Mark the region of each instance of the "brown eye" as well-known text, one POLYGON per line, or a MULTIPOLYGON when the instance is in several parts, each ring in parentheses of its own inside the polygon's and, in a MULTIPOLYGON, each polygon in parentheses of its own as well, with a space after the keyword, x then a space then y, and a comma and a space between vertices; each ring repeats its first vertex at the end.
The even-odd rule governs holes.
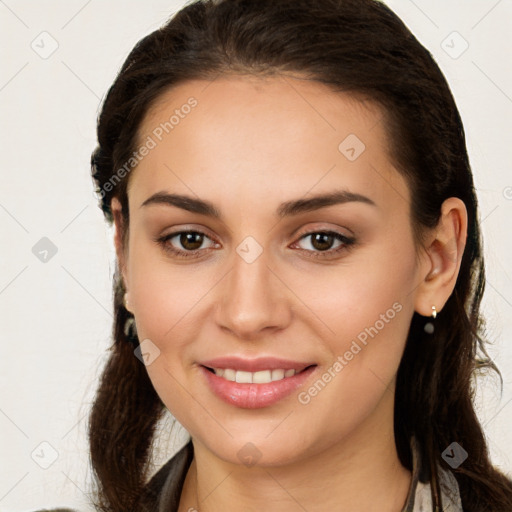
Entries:
POLYGON ((179 235, 179 242, 183 248, 191 251, 196 250, 200 248, 203 242, 204 236, 202 233, 194 232, 184 232, 179 235))
MULTIPOLYGON (((340 253, 347 250, 355 244, 355 239, 345 236, 340 233, 332 231, 316 231, 303 234, 295 244, 307 257, 318 258, 324 258, 335 257, 340 253), (310 238, 310 248, 301 247, 299 242, 310 238)), ((169 234, 155 240, 162 246, 165 251, 176 257, 193 258, 199 257, 219 245, 203 232, 191 231, 181 231, 169 234), (210 246, 202 247, 206 240, 211 242, 210 246)))
POLYGON ((163 247, 165 251, 170 253, 179 257, 195 257, 200 255, 207 249, 211 249, 216 243, 204 233, 196 231, 178 231, 180 232, 171 233, 155 240, 163 247), (209 240, 211 242, 210 246, 202 247, 205 240, 209 240))
POLYGON ((316 231, 303 234, 295 244, 299 247, 306 256, 316 258, 323 258, 336 257, 340 253, 347 250, 356 243, 355 239, 345 236, 340 233, 332 231, 316 231), (309 239, 309 248, 300 246, 301 241, 309 239))
POLYGON ((311 245, 316 249, 322 251, 330 249, 336 238, 331 234, 320 232, 322 233, 316 233, 311 236, 311 245))

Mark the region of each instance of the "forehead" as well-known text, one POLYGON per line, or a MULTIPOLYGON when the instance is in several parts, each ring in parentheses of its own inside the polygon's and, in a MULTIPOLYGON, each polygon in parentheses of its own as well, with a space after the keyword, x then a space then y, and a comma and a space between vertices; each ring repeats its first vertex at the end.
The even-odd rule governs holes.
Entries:
POLYGON ((211 81, 197 80, 184 82, 162 93, 148 111, 139 129, 139 145, 152 145, 131 175, 130 187, 139 204, 149 195, 162 190, 176 190, 226 201, 235 189, 239 200, 247 200, 246 204, 268 203, 273 197, 279 202, 288 197, 297 197, 312 192, 321 192, 341 187, 370 196, 378 204, 398 208, 398 198, 408 208, 408 186, 390 162, 387 136, 382 109, 373 102, 335 91, 321 83, 297 77, 280 75, 272 77, 223 76, 211 81))

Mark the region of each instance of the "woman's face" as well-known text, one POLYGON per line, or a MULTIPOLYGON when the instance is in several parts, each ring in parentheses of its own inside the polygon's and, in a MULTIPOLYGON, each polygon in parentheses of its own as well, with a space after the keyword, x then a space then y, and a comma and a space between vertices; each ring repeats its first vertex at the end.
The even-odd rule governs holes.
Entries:
POLYGON ((130 310, 134 313, 150 380, 166 406, 196 440, 223 460, 239 464, 251 460, 271 466, 294 461, 346 443, 363 440, 392 428, 395 377, 415 307, 416 290, 426 269, 416 261, 410 218, 410 196, 407 184, 390 162, 381 111, 375 106, 332 91, 322 84, 293 78, 220 77, 212 82, 190 80, 165 93, 148 113, 140 128, 139 164, 131 173, 128 191, 130 224, 123 269, 130 310), (224 369, 216 375, 205 367, 224 369), (315 198, 331 195, 331 201, 315 198))

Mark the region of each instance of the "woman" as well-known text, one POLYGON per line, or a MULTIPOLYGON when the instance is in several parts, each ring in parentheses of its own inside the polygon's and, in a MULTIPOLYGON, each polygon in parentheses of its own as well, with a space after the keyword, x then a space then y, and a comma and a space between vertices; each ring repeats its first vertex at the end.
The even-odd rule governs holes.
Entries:
POLYGON ((512 511, 512 481, 492 466, 472 401, 472 378, 478 368, 497 369, 488 357, 480 331, 479 307, 484 288, 484 268, 476 199, 461 120, 446 80, 430 55, 389 8, 373 0, 261 0, 205 0, 190 3, 161 28, 140 41, 128 57, 105 100, 98 122, 98 146, 92 156, 93 174, 106 220, 114 224, 118 266, 115 277, 113 344, 90 417, 89 434, 92 464, 97 483, 96 508, 103 511, 332 510, 397 511, 512 511), (186 428, 191 440, 147 482, 156 428, 167 410, 186 428))

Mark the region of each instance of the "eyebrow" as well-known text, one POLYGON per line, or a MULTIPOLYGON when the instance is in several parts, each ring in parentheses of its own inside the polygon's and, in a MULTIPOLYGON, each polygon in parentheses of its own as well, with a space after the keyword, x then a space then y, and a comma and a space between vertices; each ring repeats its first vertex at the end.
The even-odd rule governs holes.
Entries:
MULTIPOLYGON (((280 204, 276 211, 276 215, 280 218, 297 215, 305 212, 309 212, 333 205, 357 202, 377 207, 376 203, 369 198, 363 195, 345 190, 336 190, 329 193, 316 195, 306 199, 299 199, 287 201, 280 204)), ((141 207, 152 205, 170 205, 195 213, 219 219, 222 218, 220 211, 209 201, 203 200, 180 194, 172 194, 162 191, 154 194, 144 201, 141 205, 141 207)))

